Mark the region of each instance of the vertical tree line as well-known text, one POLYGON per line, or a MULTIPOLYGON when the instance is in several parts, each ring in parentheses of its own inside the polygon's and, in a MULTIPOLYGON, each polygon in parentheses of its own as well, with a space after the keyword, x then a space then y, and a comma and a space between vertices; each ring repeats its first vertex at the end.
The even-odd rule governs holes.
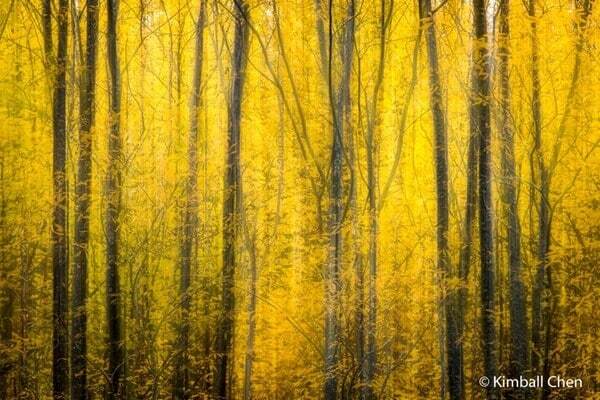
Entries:
POLYGON ((106 206, 105 220, 106 248, 106 279, 108 366, 107 377, 107 399, 124 399, 125 384, 124 380, 125 360, 124 341, 122 327, 122 316, 120 270, 120 221, 122 190, 122 149, 121 126, 121 79, 117 40, 117 28, 119 5, 119 0, 107 0, 107 51, 110 80, 109 101, 108 166, 105 186, 106 206))
POLYGON ((68 311, 68 231, 67 227, 68 217, 67 177, 66 162, 67 155, 66 128, 66 78, 68 34, 68 0, 60 0, 56 17, 57 23, 57 51, 53 50, 52 25, 52 8, 50 0, 45 0, 43 8, 44 28, 44 39, 47 63, 53 76, 52 113, 53 141, 53 159, 52 163, 53 187, 52 247, 53 293, 53 333, 52 337, 53 349, 53 399, 64 399, 68 398, 68 311))
POLYGON ((98 23, 98 2, 94 0, 89 0, 86 8, 87 22, 85 56, 80 78, 79 123, 79 153, 76 185, 75 226, 74 232, 73 253, 74 262, 72 300, 71 357, 71 399, 87 399, 87 309, 86 305, 88 288, 88 260, 92 167, 92 131, 94 124, 95 106, 96 70, 98 23))
POLYGON ((249 36, 248 20, 249 16, 248 5, 244 0, 234 0, 232 5, 235 24, 233 50, 231 63, 231 78, 227 112, 228 120, 224 195, 223 206, 223 254, 222 275, 221 314, 219 318, 215 348, 217 360, 214 382, 214 394, 217 399, 231 399, 232 383, 231 367, 233 363, 232 347, 233 343, 235 302, 234 285, 236 262, 236 247, 238 239, 238 227, 239 223, 241 178, 240 171, 241 107, 244 86, 249 36))
MULTIPOLYGON (((510 68, 510 32, 509 17, 510 5, 508 0, 502 0, 499 5, 498 20, 498 61, 497 65, 500 90, 500 103, 499 108, 501 127, 501 157, 502 197, 506 227, 507 245, 508 249, 510 305, 510 364, 509 373, 514 378, 524 377, 529 369, 529 342, 526 295, 522 276, 521 237, 521 230, 518 207, 517 188, 517 176, 515 162, 515 151, 513 117, 511 109, 510 68)), ((525 389, 515 388, 512 396, 523 399, 528 394, 525 389)))
POLYGON ((201 0, 195 27, 195 47, 192 89, 189 108, 190 125, 188 139, 188 172, 185 190, 186 201, 183 216, 183 232, 181 240, 180 259, 180 278, 179 291, 181 312, 178 330, 177 349, 177 356, 175 362, 175 372, 173 394, 175 399, 188 399, 190 395, 190 373, 189 369, 190 323, 190 312, 192 297, 190 291, 192 268, 196 260, 193 247, 195 238, 198 233, 198 166, 199 162, 198 151, 199 125, 199 115, 202 104, 201 91, 203 81, 202 77, 204 54, 204 30, 206 15, 206 0, 201 0))

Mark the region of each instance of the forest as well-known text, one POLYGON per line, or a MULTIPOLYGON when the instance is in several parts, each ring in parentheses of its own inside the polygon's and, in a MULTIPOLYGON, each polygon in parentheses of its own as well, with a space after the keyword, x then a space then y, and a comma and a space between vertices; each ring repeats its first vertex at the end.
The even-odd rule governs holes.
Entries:
POLYGON ((600 18, 592 0, 0 0, 0 399, 110 400, 139 399, 341 400, 600 399, 600 195, 600 18))

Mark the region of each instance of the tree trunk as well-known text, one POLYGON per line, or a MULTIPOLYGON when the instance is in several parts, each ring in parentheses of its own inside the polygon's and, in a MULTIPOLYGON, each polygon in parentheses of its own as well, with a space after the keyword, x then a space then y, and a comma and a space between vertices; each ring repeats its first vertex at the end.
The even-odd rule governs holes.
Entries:
POLYGON ((332 119, 331 176, 329 214, 329 248, 325 282, 325 374, 324 395, 326 400, 336 399, 338 394, 337 381, 337 375, 339 366, 340 312, 339 308, 341 287, 340 275, 343 252, 342 237, 343 207, 342 200, 344 189, 343 177, 344 139, 348 137, 347 129, 351 122, 350 95, 350 80, 353 58, 355 23, 354 19, 355 9, 355 0, 348 0, 340 52, 341 58, 341 74, 338 89, 334 90, 333 51, 333 7, 332 0, 328 1, 328 33, 326 42, 323 22, 321 0, 316 0, 317 30, 319 42, 321 69, 326 82, 332 119))
MULTIPOLYGON (((473 47, 473 94, 475 98, 474 109, 474 126, 479 138, 479 222, 481 265, 481 282, 480 287, 483 349, 484 355, 484 374, 492 380, 497 373, 495 302, 495 285, 492 186, 491 159, 490 93, 490 60, 486 14, 486 4, 484 0, 475 0, 473 4, 473 22, 475 37, 473 47)), ((486 389, 487 399, 498 399, 498 390, 491 385, 486 389)))
MULTIPOLYGON (((13 352, 15 348, 12 340, 13 334, 13 320, 15 297, 15 288, 11 287, 10 277, 13 263, 9 261, 9 248, 11 240, 11 233, 7 221, 7 208, 5 173, 5 157, 3 153, 0 157, 0 355, 1 359, 0 364, 0 400, 8 399, 9 380, 11 372, 14 368, 13 352)), ((23 279, 23 284, 27 280, 23 279)))
POLYGON ((72 384, 71 395, 72 400, 87 399, 87 314, 86 310, 89 230, 89 214, 91 198, 92 142, 92 130, 94 122, 98 19, 98 0, 89 0, 87 4, 87 26, 85 64, 81 72, 80 86, 79 147, 78 171, 76 185, 76 201, 73 286, 72 311, 72 325, 71 338, 72 342, 71 377, 72 384))
POLYGON ((379 104, 385 69, 385 61, 387 46, 387 37, 393 9, 393 3, 389 3, 386 8, 386 1, 382 0, 380 4, 379 37, 379 50, 377 70, 367 123, 367 135, 366 139, 367 151, 367 178, 368 194, 369 236, 368 259, 369 266, 368 285, 368 310, 366 332, 366 343, 363 400, 371 400, 375 398, 374 382, 377 371, 377 338, 376 334, 377 318, 377 286, 379 217, 378 196, 379 189, 378 182, 378 160, 379 148, 378 141, 375 135, 378 128, 380 118, 379 113, 379 104))
POLYGON ((528 11, 531 23, 531 57, 532 63, 531 67, 532 81, 532 113, 534 140, 534 155, 535 161, 534 180, 540 188, 539 225, 538 255, 539 259, 534 281, 532 296, 532 333, 531 365, 534 374, 539 373, 542 333, 541 335, 542 323, 541 318, 543 286, 546 260, 542 255, 546 253, 546 245, 545 234, 548 211, 547 204, 547 194, 543 188, 542 181, 547 181, 547 173, 541 147, 541 115, 540 92, 539 65, 536 12, 536 0, 529 0, 528 11), (540 174, 539 178, 535 172, 540 174))
POLYGON ((58 44, 56 58, 53 53, 50 13, 51 7, 48 0, 44 5, 45 42, 49 64, 55 75, 53 93, 53 223, 52 227, 53 279, 53 362, 52 366, 53 382, 53 399, 66 399, 68 395, 68 262, 67 218, 68 196, 67 191, 66 168, 67 149, 66 142, 66 76, 68 29, 68 0, 60 0, 57 18, 58 30, 58 44))
POLYGON ((244 228, 246 232, 247 249, 249 254, 250 277, 249 288, 249 299, 247 313, 247 323, 248 331, 246 345, 246 355, 244 369, 244 400, 251 400, 253 397, 252 384, 253 366, 255 358, 255 354, 256 318, 257 288, 258 273, 257 269, 256 242, 256 229, 251 237, 245 221, 244 228))
MULTIPOLYGON (((441 276, 442 292, 443 296, 442 300, 445 317, 445 343, 447 358, 447 370, 448 386, 450 399, 454 400, 463 399, 462 384, 461 350, 457 315, 454 305, 456 296, 446 285, 447 280, 451 278, 451 274, 448 239, 449 222, 448 159, 447 131, 444 113, 443 97, 440 77, 435 23, 430 0, 423 0, 421 7, 421 24, 426 33, 429 68, 430 101, 433 120, 435 150, 434 154, 435 162, 437 202, 437 256, 438 272, 441 276)), ((446 379, 446 375, 441 377, 442 381, 446 379)))
POLYGON ((232 59, 232 72, 228 116, 228 133, 223 212, 223 234, 222 309, 217 331, 216 345, 215 398, 220 399, 228 399, 231 395, 231 379, 229 371, 232 365, 231 354, 234 329, 234 315, 235 301, 234 297, 235 257, 235 248, 237 241, 237 226, 239 221, 240 159, 240 139, 241 107, 247 59, 249 10, 245 0, 233 0, 235 22, 234 45, 232 59))
MULTIPOLYGON (((511 377, 518 378, 525 375, 529 368, 529 341, 526 310, 526 296, 521 267, 521 230, 518 212, 517 195, 517 178, 515 166, 514 143, 514 130, 511 109, 511 99, 509 75, 510 61, 510 55, 509 40, 510 36, 509 15, 509 0, 500 1, 498 36, 498 69, 500 88, 501 144, 501 158, 503 198, 505 216, 507 228, 509 268, 510 306, 510 365, 509 372, 511 377)), ((523 389, 515 388, 510 395, 517 399, 524 399, 527 392, 523 389)))
MULTIPOLYGON (((465 213, 463 227, 461 234, 461 245, 459 255, 459 274, 460 288, 458 294, 458 335, 460 342, 460 357, 461 391, 465 393, 464 354, 464 347, 465 333, 464 329, 467 310, 468 298, 468 278, 470 270, 471 259, 473 244, 473 228, 477 203, 477 196, 478 154, 479 140, 473 129, 471 129, 468 145, 467 164, 467 181, 465 205, 465 213)), ((472 115, 473 103, 470 99, 470 113, 472 115)))
POLYGON ((186 204, 184 212, 183 231, 180 253, 180 286, 179 291, 181 311, 178 334, 173 395, 174 399, 186 399, 190 398, 189 375, 189 315, 191 304, 191 294, 189 293, 191 277, 191 269, 193 258, 193 247, 198 227, 198 197, 197 192, 198 154, 199 108, 202 104, 201 93, 204 33, 206 6, 206 0, 201 0, 198 17, 195 28, 195 34, 196 38, 192 90, 190 104, 190 128, 188 142, 188 174, 186 188, 186 204))
POLYGON ((109 157, 106 184, 106 200, 107 208, 105 218, 107 277, 106 281, 107 292, 108 372, 107 398, 111 400, 124 398, 124 355, 121 313, 121 298, 119 272, 119 250, 120 226, 119 216, 120 212, 122 192, 121 185, 121 171, 122 163, 120 127, 121 88, 117 41, 117 24, 119 0, 107 0, 107 47, 110 82, 109 105, 109 130, 108 151, 109 157))

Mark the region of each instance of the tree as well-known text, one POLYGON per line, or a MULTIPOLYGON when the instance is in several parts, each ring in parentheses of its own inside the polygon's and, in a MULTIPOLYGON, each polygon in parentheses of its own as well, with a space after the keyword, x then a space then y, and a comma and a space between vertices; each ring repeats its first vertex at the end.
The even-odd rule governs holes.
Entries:
POLYGON ((52 365, 53 387, 53 398, 59 400, 66 399, 68 395, 68 260, 67 215, 68 208, 67 191, 66 162, 67 155, 66 132, 66 80, 68 25, 68 0, 60 0, 57 17, 58 33, 57 53, 54 55, 52 35, 52 27, 51 0, 45 0, 43 6, 43 21, 46 64, 54 76, 52 100, 53 104, 52 115, 53 137, 53 201, 52 234, 53 298, 53 361, 52 365))
POLYGON ((186 185, 186 203, 184 212, 183 231, 180 253, 180 284, 179 291, 181 312, 178 330, 177 355, 175 362, 175 375, 173 393, 175 399, 186 399, 190 397, 189 376, 189 335, 190 325, 189 316, 192 298, 190 293, 191 271, 191 265, 194 260, 193 253, 194 239, 198 229, 198 197, 197 193, 198 187, 198 157, 199 109, 202 105, 201 91, 202 81, 202 72, 204 41, 204 30, 206 11, 206 0, 200 0, 199 14, 195 26, 195 51, 192 90, 190 104, 190 129, 188 139, 188 173, 186 185))
POLYGON ((94 125, 97 45, 98 19, 98 0, 87 0, 87 22, 85 64, 82 68, 80 82, 79 148, 78 171, 75 190, 76 194, 74 245, 74 260, 72 310, 72 322, 71 339, 72 345, 71 358, 71 399, 87 399, 87 313, 86 309, 89 232, 89 213, 91 198, 92 160, 92 130, 94 125))
MULTIPOLYGON (((507 227, 507 239, 509 270, 510 304, 510 375, 515 378, 523 377, 529 369, 529 339, 527 323, 526 296, 521 267, 521 232, 517 200, 517 179, 515 163, 515 156, 514 131, 511 108, 511 95, 509 75, 510 63, 510 49, 509 0, 502 0, 499 5, 498 34, 498 71, 500 87, 501 152, 502 185, 504 214, 507 227)), ((524 398, 526 394, 525 390, 516 388, 512 394, 516 398, 524 398)))
MULTIPOLYGON (((479 223, 481 270, 480 292, 481 298, 482 337, 484 358, 484 371, 486 376, 493 377, 497 375, 495 304, 494 234, 493 219, 491 154, 490 99, 490 57, 489 50, 485 0, 475 0, 473 4, 473 25, 474 29, 472 71, 472 95, 475 101, 473 107, 474 128, 479 138, 479 223)), ((497 399, 497 389, 491 384, 486 390, 488 399, 497 399)))
POLYGON ((236 262, 237 226, 239 222, 240 159, 241 109, 247 59, 249 10, 245 0, 233 0, 235 25, 230 93, 228 104, 228 123, 223 212, 223 252, 221 314, 218 324, 215 349, 216 353, 216 366, 214 386, 216 399, 227 399, 231 397, 231 378, 229 370, 231 362, 231 356, 234 326, 235 299, 234 294, 234 283, 236 262))
MULTIPOLYGON (((434 142, 434 150, 437 202, 437 256, 438 272, 441 277, 440 282, 443 286, 444 298, 442 299, 445 318, 445 349, 447 356, 447 375, 450 399, 455 400, 463 398, 461 353, 457 311, 455 307, 455 293, 451 292, 446 283, 451 277, 451 268, 448 239, 449 221, 448 160, 447 128, 444 113, 443 89, 440 77, 435 22, 430 0, 422 0, 420 6, 420 19, 422 28, 426 33, 426 39, 429 63, 429 83, 431 111, 433 120, 434 142)), ((447 379, 443 375, 442 380, 447 379)))
POLYGON ((379 203, 378 194, 379 190, 378 177, 379 140, 376 135, 380 122, 379 104, 381 100, 384 77, 388 37, 393 10, 393 1, 386 7, 386 1, 381 1, 380 7, 377 69, 371 101, 368 107, 366 140, 367 158, 367 181, 368 195, 369 237, 368 260, 369 265, 368 286, 368 307, 366 333, 366 343, 363 399, 369 400, 375 398, 375 393, 373 385, 377 370, 377 338, 376 334, 377 320, 377 279, 378 271, 379 203))
POLYGON ((319 42, 321 69, 327 88, 332 127, 330 170, 328 238, 329 240, 325 280, 324 367, 325 374, 324 393, 325 400, 333 400, 337 398, 338 386, 337 377, 339 365, 340 317, 339 306, 340 302, 341 284, 340 276, 343 253, 342 234, 343 212, 343 200, 344 116, 344 109, 349 91, 349 83, 352 61, 352 44, 354 40, 354 0, 349 1, 346 16, 349 20, 344 29, 341 66, 342 71, 339 88, 335 89, 334 74, 334 55, 333 0, 328 1, 328 33, 326 42, 324 27, 321 1, 317 0, 315 4, 317 16, 317 30, 319 42))
POLYGON ((106 243, 106 278, 108 350, 107 393, 108 400, 124 398, 124 346, 122 330, 121 307, 121 296, 119 267, 120 217, 122 192, 121 185, 121 168, 122 158, 120 126, 121 100, 121 82, 117 40, 117 27, 119 0, 107 0, 107 50, 110 81, 109 108, 108 168, 105 186, 106 190, 106 208, 105 221, 106 243))

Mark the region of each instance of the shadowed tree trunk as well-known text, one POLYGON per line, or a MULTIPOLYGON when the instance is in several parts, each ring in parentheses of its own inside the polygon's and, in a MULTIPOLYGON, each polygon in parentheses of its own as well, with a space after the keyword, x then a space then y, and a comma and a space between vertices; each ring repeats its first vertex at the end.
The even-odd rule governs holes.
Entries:
MULTIPOLYGON (((475 35, 473 45, 473 61, 472 65, 473 83, 472 94, 474 98, 473 110, 474 126, 479 138, 479 222, 481 269, 481 281, 480 285, 481 303, 482 335, 484 359, 484 374, 491 379, 497 375, 495 296, 494 242, 491 158, 490 93, 490 60, 486 14, 486 4, 484 0, 474 0, 473 7, 473 25, 475 35)), ((487 399, 498 399, 498 390, 491 385, 486 390, 487 399)))
POLYGON ((366 138, 367 160, 368 209, 369 217, 369 236, 368 259, 369 266, 367 311, 366 338, 363 399, 370 400, 376 398, 374 383, 377 372, 377 338, 376 334, 377 318, 377 276, 378 272, 379 204, 378 164, 379 144, 376 135, 380 120, 379 105, 384 77, 388 35, 393 9, 393 2, 380 1, 378 57, 377 62, 377 69, 371 101, 368 105, 369 110, 368 115, 366 138))
POLYGON ((72 340, 71 379, 72 383, 71 392, 71 400, 82 399, 87 399, 87 317, 86 307, 87 297, 87 284, 89 229, 89 214, 91 198, 92 146, 92 132, 94 121, 97 45, 98 19, 98 0, 87 0, 87 22, 85 64, 82 69, 80 83, 79 147, 78 171, 76 185, 76 207, 74 241, 74 261, 72 311, 72 340))
MULTIPOLYGON (((461 233, 461 245, 459 253, 458 271, 460 284, 460 288, 458 294, 458 335, 460 342, 459 346, 460 350, 461 391, 465 393, 464 355, 465 325, 465 317, 467 312, 468 300, 468 279, 470 271, 471 262, 473 247, 473 227, 476 217, 478 190, 477 180, 478 176, 478 164, 479 138, 475 129, 474 108, 475 103, 471 92, 469 96, 469 117, 470 129, 467 154, 467 179, 463 226, 461 233)), ((471 83, 473 80, 473 76, 471 76, 471 83)))
MULTIPOLYGON (((500 1, 498 33, 498 69, 500 89, 501 145, 502 188, 504 193, 502 197, 507 228, 509 268, 510 305, 510 365, 509 372, 511 377, 518 378, 525 375, 529 368, 528 364, 529 352, 529 339, 527 323, 526 298, 525 288, 522 280, 521 259, 521 233, 517 200, 517 178, 515 166, 514 131, 511 109, 511 99, 509 75, 510 63, 510 51, 509 0, 500 1)), ((514 388, 510 394, 512 398, 524 399, 526 395, 525 389, 514 388)))
POLYGON ((108 347, 107 396, 109 400, 125 398, 124 381, 124 349, 121 314, 121 296, 119 270, 120 213, 122 192, 121 185, 122 148, 120 129, 121 93, 120 69, 118 56, 117 35, 117 25, 119 0, 107 0, 107 47, 110 85, 109 100, 109 112, 108 169, 105 187, 107 208, 105 218, 107 276, 106 280, 107 290, 107 317, 108 347))
POLYGON ((68 20, 68 0, 60 0, 57 17, 58 33, 57 53, 55 57, 52 42, 52 33, 51 0, 45 0, 43 8, 44 43, 46 55, 46 63, 54 75, 52 100, 53 104, 52 116, 53 134, 53 211, 52 234, 53 282, 53 361, 52 365, 53 387, 53 399, 66 399, 68 395, 68 261, 67 222, 68 199, 67 194, 66 167, 67 148, 66 143, 66 79, 68 20))
POLYGON ((546 238, 548 209, 547 194, 543 189, 547 180, 547 172, 541 148, 542 144, 541 107, 540 100, 539 55, 537 33, 536 6, 536 0, 530 0, 528 6, 531 28, 531 59, 532 95, 531 99, 534 145, 533 151, 535 163, 533 173, 534 187, 540 187, 539 200, 539 215, 538 264, 534 280, 532 296, 532 338, 531 361, 532 370, 536 375, 540 370, 540 359, 542 335, 541 336, 542 323, 541 319, 542 297, 546 260, 544 256, 547 252, 546 238))
POLYGON ((324 400, 335 400, 337 395, 339 359, 340 319, 339 310, 341 285, 340 278, 340 271, 342 259, 342 229, 343 207, 342 203, 343 189, 343 134, 342 119, 339 108, 341 103, 334 88, 333 31, 333 0, 328 0, 328 21, 327 50, 325 50, 325 38, 321 12, 320 1, 317 0, 317 27, 319 38, 321 61, 327 86, 327 90, 332 121, 332 137, 330 167, 331 174, 329 192, 329 214, 328 229, 329 241, 328 256, 325 274, 325 309, 324 338, 324 371, 325 375, 324 390, 324 400))
POLYGON ((248 4, 243 0, 233 0, 233 13, 235 20, 235 27, 232 60, 232 71, 229 102, 228 103, 228 125, 226 163, 223 214, 223 249, 221 314, 217 329, 216 348, 216 366, 214 387, 216 399, 230 399, 232 386, 230 369, 233 364, 231 355, 234 329, 234 311, 235 307, 234 290, 234 281, 236 261, 237 226, 239 221, 240 159, 240 143, 241 107, 247 59, 248 35, 248 4))
MULTIPOLYGON (((447 287, 446 283, 452 276, 450 260, 448 238, 449 220, 448 159, 447 130, 444 112, 442 83, 440 77, 435 22, 430 0, 422 0, 420 7, 422 27, 425 31, 429 63, 429 78, 431 111, 433 119, 435 171, 436 177, 437 209, 437 261, 442 287, 442 299, 445 318, 445 343, 447 358, 447 372, 448 386, 450 399, 455 400, 462 399, 462 379, 461 352, 457 311, 455 305, 456 294, 447 287)), ((446 376, 442 376, 443 381, 446 376)))
MULTIPOLYGON (((319 43, 321 70, 326 83, 332 121, 331 174, 329 212, 329 246, 327 266, 325 276, 325 374, 324 395, 327 400, 336 399, 338 394, 337 379, 339 365, 340 315, 339 305, 341 300, 340 295, 342 285, 340 276, 342 259, 342 231, 343 207, 342 200, 344 189, 343 175, 344 139, 351 135, 351 112, 350 83, 354 50, 355 20, 355 0, 348 0, 345 13, 340 48, 341 66, 339 85, 336 91, 334 80, 334 63, 333 5, 331 0, 328 3, 328 33, 326 42, 321 1, 316 0, 317 28, 319 43)), ((353 165, 350 165, 350 201, 355 203, 353 165)), ((363 329, 363 319, 357 315, 358 330, 363 329)), ((359 369, 362 365, 363 351, 359 349, 359 369)), ((362 347, 363 343, 359 337, 356 345, 362 347)), ((359 263, 357 268, 361 268, 358 257, 355 262, 359 263)), ((357 280, 361 275, 363 270, 359 270, 357 280)))
POLYGON ((246 355, 244 367, 244 400, 251 400, 253 396, 252 380, 253 376, 253 369, 255 357, 256 318, 257 294, 257 286, 258 276, 256 246, 256 229, 252 233, 248 232, 248 227, 244 221, 245 238, 249 259, 249 269, 250 277, 249 286, 247 316, 247 323, 248 331, 246 343, 246 355))
POLYGON ((197 177, 198 171, 198 153, 199 109, 202 105, 201 97, 204 31, 206 8, 206 0, 200 0, 199 12, 195 27, 195 50, 192 91, 190 102, 190 128, 188 140, 188 175, 186 185, 186 204, 184 212, 183 231, 180 253, 180 285, 179 290, 181 312, 178 330, 177 349, 177 355, 175 361, 175 372, 173 394, 174 399, 186 399, 190 398, 189 375, 189 334, 190 326, 189 315, 191 304, 191 294, 189 293, 191 277, 191 268, 193 260, 193 247, 198 228, 198 181, 197 177))
POLYGON ((9 279, 13 265, 10 259, 9 249, 12 233, 7 222, 7 211, 8 205, 6 193, 6 188, 5 173, 6 167, 4 153, 0 157, 0 358, 0 400, 8 399, 9 386, 9 379, 11 372, 14 368, 15 361, 12 352, 14 348, 13 337, 13 319, 15 299, 15 288, 13 288, 9 279))

